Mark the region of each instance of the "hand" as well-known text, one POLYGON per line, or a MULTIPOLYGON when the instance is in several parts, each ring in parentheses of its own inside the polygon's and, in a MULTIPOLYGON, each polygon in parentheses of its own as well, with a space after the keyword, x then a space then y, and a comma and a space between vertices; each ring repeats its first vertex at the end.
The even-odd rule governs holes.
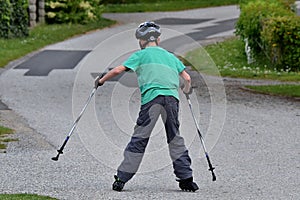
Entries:
POLYGON ((186 95, 188 95, 192 94, 193 90, 193 88, 191 86, 188 91, 187 91, 183 89, 183 93, 186 95))
POLYGON ((186 85, 187 86, 182 85, 181 88, 183 92, 185 95, 189 95, 192 94, 193 90, 194 89, 190 86, 186 85))
POLYGON ((97 89, 98 87, 103 85, 104 84, 99 82, 100 80, 103 76, 103 73, 101 76, 97 76, 95 79, 94 84, 94 88, 97 89))

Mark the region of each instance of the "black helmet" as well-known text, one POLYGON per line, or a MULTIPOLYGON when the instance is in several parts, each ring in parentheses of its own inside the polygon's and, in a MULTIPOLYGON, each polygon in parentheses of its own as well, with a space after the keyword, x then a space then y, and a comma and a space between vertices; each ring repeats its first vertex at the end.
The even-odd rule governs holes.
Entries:
POLYGON ((137 29, 135 35, 137 39, 140 39, 145 40, 149 42, 153 42, 156 41, 161 34, 160 30, 160 26, 156 24, 153 22, 143 22, 145 23, 141 23, 137 29))

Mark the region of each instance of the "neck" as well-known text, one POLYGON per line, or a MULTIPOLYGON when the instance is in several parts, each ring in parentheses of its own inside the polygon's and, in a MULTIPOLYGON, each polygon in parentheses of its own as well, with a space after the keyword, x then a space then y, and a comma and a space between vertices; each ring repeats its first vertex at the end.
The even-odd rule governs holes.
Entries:
POLYGON ((158 41, 151 42, 143 41, 139 41, 140 48, 143 49, 147 47, 158 46, 158 41))
POLYGON ((154 46, 158 46, 156 42, 150 42, 145 46, 147 47, 154 46))

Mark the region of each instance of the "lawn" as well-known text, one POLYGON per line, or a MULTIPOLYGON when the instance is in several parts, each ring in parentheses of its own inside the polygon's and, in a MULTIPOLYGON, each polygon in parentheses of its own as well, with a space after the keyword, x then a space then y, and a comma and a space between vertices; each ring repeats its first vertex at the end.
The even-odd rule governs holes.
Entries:
POLYGON ((16 139, 12 139, 8 137, 9 135, 13 133, 13 130, 10 129, 2 126, 0 126, 0 149, 5 149, 6 147, 7 142, 16 141, 16 139))
POLYGON ((276 85, 258 86, 245 86, 248 88, 256 91, 261 93, 268 94, 284 96, 289 97, 300 97, 300 84, 298 85, 276 85))
POLYGON ((57 199, 46 196, 42 196, 34 194, 0 194, 0 200, 55 200, 57 199))
POLYGON ((145 12, 166 11, 174 11, 191 9, 208 7, 217 6, 230 5, 237 4, 241 1, 239 0, 220 0, 216 1, 208 0, 141 0, 136 3, 122 4, 109 4, 105 6, 105 8, 104 12, 145 12))
POLYGON ((245 52, 244 51, 244 42, 235 37, 233 37, 225 41, 214 44, 188 52, 185 57, 188 62, 184 63, 192 66, 196 70, 202 73, 226 77, 255 79, 278 80, 284 82, 292 81, 293 82, 299 82, 299 84, 290 84, 259 86, 247 86, 248 88, 261 93, 285 96, 294 97, 300 97, 300 72, 293 72, 286 70, 277 69, 269 63, 263 54, 257 57, 254 63, 248 64, 245 52))
POLYGON ((286 70, 277 69, 270 64, 267 60, 264 55, 259 55, 254 63, 248 65, 246 55, 244 49, 244 44, 241 40, 236 37, 233 37, 223 42, 219 42, 215 44, 209 45, 203 48, 200 48, 187 53, 185 58, 197 66, 195 66, 200 72, 205 72, 209 73, 209 69, 215 67, 220 75, 226 77, 240 78, 255 79, 263 79, 285 81, 300 81, 300 72, 293 72, 286 70), (211 59, 208 63, 208 58, 207 53, 211 59))

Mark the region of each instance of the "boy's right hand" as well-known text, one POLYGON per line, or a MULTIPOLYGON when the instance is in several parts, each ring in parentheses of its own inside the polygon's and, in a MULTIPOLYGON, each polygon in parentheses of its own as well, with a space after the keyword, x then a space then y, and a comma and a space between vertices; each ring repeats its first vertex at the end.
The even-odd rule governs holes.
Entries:
POLYGON ((96 77, 94 83, 94 88, 97 89, 98 87, 103 85, 104 84, 99 82, 99 80, 105 75, 103 74, 101 75, 96 77))

